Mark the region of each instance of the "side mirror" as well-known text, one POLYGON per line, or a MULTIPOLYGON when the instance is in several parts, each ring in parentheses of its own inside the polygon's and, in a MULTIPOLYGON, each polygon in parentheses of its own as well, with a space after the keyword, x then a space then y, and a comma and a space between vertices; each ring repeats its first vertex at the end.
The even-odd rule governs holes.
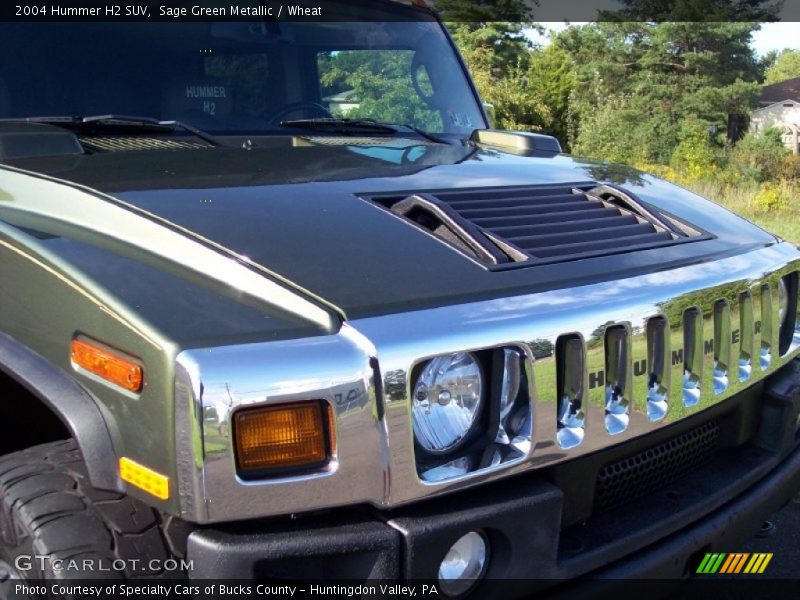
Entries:
POLYGON ((487 102, 482 102, 483 108, 488 120, 489 128, 494 130, 497 126, 497 119, 495 106, 491 103, 487 102))
POLYGON ((485 129, 472 132, 471 140, 476 143, 500 149, 505 152, 525 156, 535 155, 540 156, 556 156, 563 151, 559 142, 554 136, 528 132, 507 131, 492 129, 485 129))

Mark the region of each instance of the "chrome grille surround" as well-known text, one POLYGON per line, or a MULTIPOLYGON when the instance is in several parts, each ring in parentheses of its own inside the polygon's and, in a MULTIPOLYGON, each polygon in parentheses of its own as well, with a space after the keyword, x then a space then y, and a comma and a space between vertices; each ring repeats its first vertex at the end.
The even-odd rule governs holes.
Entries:
POLYGON ((781 243, 736 256, 611 282, 350 321, 337 334, 313 338, 184 351, 177 358, 180 373, 176 381, 176 435, 182 515, 198 523, 268 516, 362 503, 390 507, 475 486, 515 474, 563 462, 637 438, 721 402, 761 380, 800 354, 800 329, 796 329, 788 352, 779 356, 777 279, 800 269, 800 252, 790 244, 781 243), (526 454, 514 461, 492 466, 443 483, 423 482, 417 472, 410 408, 411 370, 415 364, 438 355, 500 347, 520 347, 533 374, 533 438, 526 454), (237 479, 229 423, 231 413, 241 406, 292 401, 303 398, 319 398, 334 405, 338 453, 324 473, 248 482, 237 479), (574 419, 570 424, 581 439, 566 449, 559 444, 556 344, 570 339, 585 365, 576 372, 574 419), (727 359, 738 362, 738 374, 728 368, 727 387, 714 389, 715 366, 719 372, 727 359), (699 397, 687 407, 684 379, 688 369, 695 375, 699 397), (715 331, 725 331, 727 314, 731 320, 730 344, 714 343, 715 331), (621 392, 614 401, 605 393, 606 368, 621 392), (609 428, 608 413, 628 417, 624 428, 609 428), (692 336, 684 333, 684 314, 696 309, 692 336), (702 351, 686 358, 684 337, 702 351), (604 336, 609 329, 614 332, 609 343, 604 336))
MULTIPOLYGON (((719 403, 753 385, 800 353, 800 328, 796 329, 790 349, 782 356, 778 356, 778 281, 782 276, 800 269, 800 252, 790 244, 782 243, 738 256, 612 282, 428 310, 356 320, 350 323, 375 344, 384 381, 406 380, 406 386, 384 386, 391 475, 387 505, 395 505, 473 485, 510 474, 561 463, 639 437, 719 403), (414 471, 413 433, 408 412, 409 367, 422 358, 454 352, 503 346, 514 345, 530 350, 534 375, 533 440, 529 454, 515 463, 489 467, 440 485, 419 481, 414 471), (580 381, 569 389, 569 408, 559 410, 557 347, 565 340, 580 344, 582 363, 580 381), (614 361, 625 361, 625 385, 630 404, 625 409, 626 425, 608 430, 609 400, 605 383, 607 366, 617 368, 614 361), (606 331, 623 328, 630 332, 629 357, 606 357, 606 331), (740 372, 730 375, 732 356, 745 371, 746 357, 762 356, 744 381, 740 372), (646 336, 650 323, 666 323, 665 336, 646 336), (559 441, 559 420, 571 428, 567 448, 559 441), (728 343, 715 342, 715 332, 729 336, 728 343), (654 357, 661 367, 651 372, 654 357), (743 335, 742 324, 754 326, 743 335)), ((575 364, 563 367, 567 373, 575 364)))

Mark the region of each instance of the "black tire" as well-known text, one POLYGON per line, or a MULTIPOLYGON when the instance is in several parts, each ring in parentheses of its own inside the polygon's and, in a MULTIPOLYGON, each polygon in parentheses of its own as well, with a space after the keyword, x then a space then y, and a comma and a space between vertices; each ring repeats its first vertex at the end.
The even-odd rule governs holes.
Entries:
POLYGON ((169 559, 181 558, 170 545, 167 532, 170 523, 156 511, 142 502, 122 494, 95 490, 91 485, 78 447, 72 439, 43 445, 0 457, 0 566, 10 567, 16 576, 31 580, 170 578, 186 576, 184 572, 170 569, 173 562, 164 563, 169 559))

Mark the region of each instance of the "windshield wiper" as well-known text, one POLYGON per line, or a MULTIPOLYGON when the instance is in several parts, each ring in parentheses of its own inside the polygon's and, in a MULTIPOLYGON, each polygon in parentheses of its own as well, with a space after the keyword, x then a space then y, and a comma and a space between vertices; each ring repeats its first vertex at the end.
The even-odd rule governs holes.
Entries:
POLYGON ((168 132, 173 131, 177 128, 182 129, 214 145, 220 145, 218 141, 211 135, 196 128, 176 120, 160 120, 149 117, 108 114, 106 115, 95 115, 82 117, 78 116, 44 116, 21 118, 5 118, 0 121, 8 121, 40 123, 77 129, 87 126, 114 126, 118 125, 153 131, 163 131, 168 132))
POLYGON ((108 125, 120 124, 138 126, 145 128, 152 127, 159 128, 163 128, 167 130, 182 129, 214 145, 220 145, 218 141, 211 135, 203 131, 192 126, 176 120, 160 120, 150 117, 133 116, 109 114, 107 115, 97 115, 80 118, 80 123, 108 125))
POLYGON ((303 119, 282 121, 278 124, 282 127, 347 134, 356 133, 375 133, 394 134, 403 133, 406 129, 436 143, 447 143, 430 133, 412 125, 390 123, 371 119, 321 118, 316 119, 303 119))

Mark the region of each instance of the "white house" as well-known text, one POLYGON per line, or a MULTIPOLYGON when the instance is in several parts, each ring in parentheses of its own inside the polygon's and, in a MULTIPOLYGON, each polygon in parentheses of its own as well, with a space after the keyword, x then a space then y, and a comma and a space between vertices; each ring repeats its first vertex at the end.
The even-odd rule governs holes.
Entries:
POLYGON ((763 87, 759 100, 760 107, 752 113, 750 128, 756 133, 761 132, 770 127, 776 127, 782 131, 784 144, 796 154, 800 154, 800 78, 793 79, 763 87))
POLYGON ((355 90, 349 90, 336 94, 327 96, 322 99, 323 104, 327 106, 329 112, 336 115, 346 116, 350 112, 355 109, 359 108, 360 104, 355 96, 355 90))

